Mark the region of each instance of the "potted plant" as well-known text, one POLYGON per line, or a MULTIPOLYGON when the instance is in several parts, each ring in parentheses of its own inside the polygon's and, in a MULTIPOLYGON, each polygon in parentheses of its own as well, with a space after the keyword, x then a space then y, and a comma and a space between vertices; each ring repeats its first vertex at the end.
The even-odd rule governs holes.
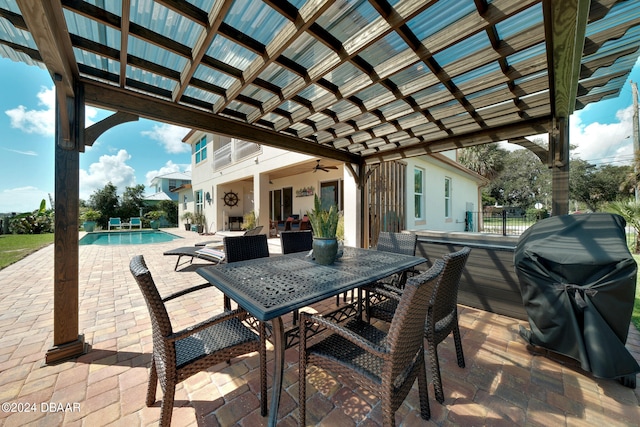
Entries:
POLYGON ((206 222, 206 217, 203 212, 198 212, 193 215, 193 220, 197 227, 197 232, 200 234, 204 233, 204 229, 206 222))
POLYGON ((314 209, 307 214, 313 230, 314 235, 312 244, 314 257, 317 262, 324 265, 332 264, 335 260, 338 248, 336 233, 340 216, 336 205, 332 205, 329 210, 322 208, 320 200, 316 194, 314 197, 314 209))
POLYGON ((190 231, 191 229, 191 222, 192 224, 194 218, 194 214, 188 211, 186 211, 182 214, 181 219, 185 220, 185 231, 190 231))
POLYGON ((92 232, 95 230, 96 222, 102 215, 100 211, 89 208, 82 213, 81 216, 83 220, 83 227, 86 232, 92 232))
POLYGON ((159 228, 160 224, 160 219, 166 215, 165 211, 159 210, 155 210, 149 212, 145 214, 145 217, 150 220, 150 227, 157 230, 159 228))

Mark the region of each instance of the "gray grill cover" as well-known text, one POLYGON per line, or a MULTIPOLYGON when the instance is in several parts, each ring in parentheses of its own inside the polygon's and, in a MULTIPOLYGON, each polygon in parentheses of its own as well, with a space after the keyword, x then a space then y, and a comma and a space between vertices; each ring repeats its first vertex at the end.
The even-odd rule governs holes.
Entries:
POLYGON ((524 232, 520 238, 515 252, 514 263, 520 282, 522 298, 529 318, 530 331, 523 330, 521 334, 531 343, 570 357, 580 362, 582 368, 601 378, 621 378, 640 372, 640 366, 625 347, 634 302, 637 270, 636 264, 626 245, 625 230, 626 221, 618 215, 600 213, 557 216, 539 222, 524 232))

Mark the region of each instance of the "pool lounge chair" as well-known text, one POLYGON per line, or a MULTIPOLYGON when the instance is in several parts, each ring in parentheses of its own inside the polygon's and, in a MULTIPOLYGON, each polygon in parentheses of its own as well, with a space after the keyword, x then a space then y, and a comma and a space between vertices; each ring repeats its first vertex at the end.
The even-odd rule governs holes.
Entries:
POLYGON ((182 256, 190 257, 189 263, 190 265, 195 257, 215 264, 219 263, 225 259, 225 252, 217 249, 206 247, 189 246, 187 247, 181 247, 171 250, 165 251, 163 255, 177 255, 178 259, 173 271, 177 271, 179 266, 186 264, 187 261, 180 263, 182 256))
POLYGON ((111 217, 110 219, 109 217, 108 230, 110 231, 112 227, 122 229, 122 225, 121 220, 119 217, 111 217))
POLYGON ((129 226, 130 230, 132 227, 137 227, 140 229, 142 229, 142 222, 140 217, 131 217, 129 221, 129 226))

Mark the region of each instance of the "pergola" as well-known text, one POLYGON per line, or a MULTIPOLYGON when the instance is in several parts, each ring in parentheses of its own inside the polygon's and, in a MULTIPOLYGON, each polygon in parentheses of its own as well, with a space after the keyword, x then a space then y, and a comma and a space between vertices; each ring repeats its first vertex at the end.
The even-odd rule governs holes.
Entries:
POLYGON ((45 359, 50 363, 82 353, 85 346, 78 324, 78 232, 79 154, 109 128, 140 117, 234 137, 344 162, 362 189, 372 164, 503 140, 531 148, 553 171, 553 213, 560 214, 568 212, 569 115, 591 102, 617 96, 637 58, 640 41, 640 0, 264 0, 0 0, 0 55, 47 68, 56 87, 55 211, 54 342, 45 359), (83 112, 86 104, 113 111, 113 115, 86 129, 83 112), (549 148, 531 145, 524 137, 548 132, 549 148))

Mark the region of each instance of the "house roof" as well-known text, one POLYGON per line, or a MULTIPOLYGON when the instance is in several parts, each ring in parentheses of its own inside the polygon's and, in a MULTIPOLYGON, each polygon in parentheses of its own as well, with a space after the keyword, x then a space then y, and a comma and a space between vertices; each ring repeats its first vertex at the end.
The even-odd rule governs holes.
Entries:
MULTIPOLYGON (((556 122, 590 103, 617 96, 637 58, 640 41, 640 0, 465 0, 377 0, 363 1, 305 0, 279 1, 148 0, 103 2, 71 0, 1 0, 0 5, 0 55, 30 63, 44 63, 55 81, 61 106, 67 96, 101 108, 352 163, 372 163, 559 130, 556 122)), ((62 117, 62 137, 70 134, 68 117, 62 117)))
POLYGON ((144 197, 144 200, 155 201, 163 201, 165 200, 172 201, 171 197, 167 194, 165 192, 161 191, 144 197))
POLYGON ((151 182, 153 183, 161 179, 170 179, 186 181, 191 181, 191 175, 187 173, 179 172, 170 172, 172 173, 162 174, 164 175, 159 175, 153 178, 151 182))

